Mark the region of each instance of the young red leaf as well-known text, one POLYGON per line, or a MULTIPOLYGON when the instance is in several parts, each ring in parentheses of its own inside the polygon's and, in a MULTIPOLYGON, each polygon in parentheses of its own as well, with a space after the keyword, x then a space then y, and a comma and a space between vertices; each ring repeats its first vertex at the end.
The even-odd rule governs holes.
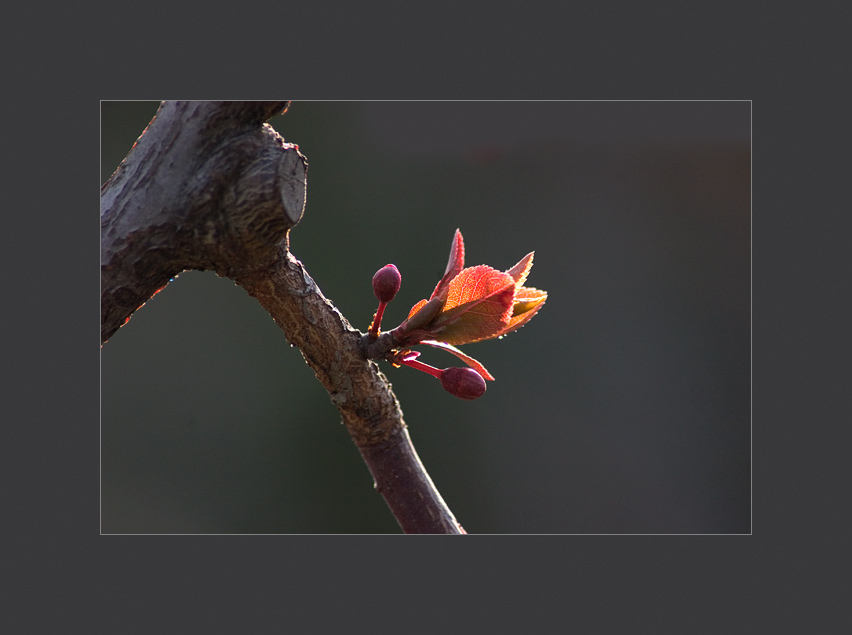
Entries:
MULTIPOLYGON (((412 308, 407 319, 398 327, 393 332, 412 341, 409 343, 414 343, 424 338, 415 338, 414 334, 426 328, 440 312, 445 302, 442 298, 438 297, 430 300, 422 300, 416 304, 412 308)), ((428 336, 428 333, 423 333, 424 337, 428 336)))
POLYGON ((547 292, 542 291, 531 287, 522 287, 516 290, 512 316, 506 326, 500 334, 501 336, 517 330, 532 318, 538 311, 544 303, 547 298, 547 292))
POLYGON ((428 300, 424 299, 414 305, 408 314, 407 319, 409 319, 417 313, 427 304, 428 300))
POLYGON ((513 267, 506 272, 507 273, 512 276, 515 281, 516 285, 520 287, 525 282, 533 263, 534 252, 530 252, 520 261, 513 267))
MULTIPOLYGON (((529 253, 505 273, 485 265, 464 268, 464 246, 461 232, 456 229, 446 270, 429 299, 420 301, 412 307, 407 319, 391 333, 395 345, 401 350, 421 343, 445 350, 461 359, 481 378, 494 379, 479 362, 463 353, 454 346, 499 337, 518 329, 531 319, 546 301, 547 293, 537 289, 523 286, 532 267, 534 252, 529 253)), ((424 365, 412 358, 401 362, 438 376, 441 371, 424 365)))
POLYGON ((433 340, 423 340, 420 343, 444 350, 454 355, 463 361, 469 366, 475 370, 484 378, 492 381, 495 379, 480 362, 464 353, 457 348, 449 344, 433 340))
POLYGON ((446 290, 451 280, 462 271, 464 264, 464 246, 462 234, 459 229, 456 229, 453 240, 447 266, 444 275, 435 288, 430 298, 434 298, 446 290))
POLYGON ((516 284, 510 275, 485 265, 480 265, 462 270, 449 284, 447 300, 442 311, 442 318, 451 319, 448 314, 463 313, 470 310, 471 306, 483 302, 509 287, 514 288, 516 284))
POLYGON ((512 277, 508 274, 484 265, 462 270, 450 283, 448 287, 447 301, 439 315, 431 322, 430 329, 436 334, 432 339, 450 344, 463 344, 493 337, 510 321, 515 292, 515 283, 512 277))

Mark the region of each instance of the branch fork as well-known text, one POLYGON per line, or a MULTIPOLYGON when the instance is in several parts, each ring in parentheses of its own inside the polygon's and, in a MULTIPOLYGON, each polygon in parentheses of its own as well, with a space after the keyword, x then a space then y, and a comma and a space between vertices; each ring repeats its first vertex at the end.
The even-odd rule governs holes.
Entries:
POLYGON ((270 313, 290 343, 296 345, 340 412, 344 423, 373 476, 377 487, 405 533, 465 533, 439 494, 413 448, 398 401, 385 377, 369 359, 391 353, 394 339, 386 332, 365 345, 364 334, 354 329, 323 294, 303 266, 288 250, 288 232, 299 222, 305 206, 307 161, 295 145, 285 142, 265 120, 286 111, 289 102, 165 102, 125 159, 101 190, 101 332, 103 344, 130 318, 133 312, 184 269, 211 270, 238 283, 270 313))

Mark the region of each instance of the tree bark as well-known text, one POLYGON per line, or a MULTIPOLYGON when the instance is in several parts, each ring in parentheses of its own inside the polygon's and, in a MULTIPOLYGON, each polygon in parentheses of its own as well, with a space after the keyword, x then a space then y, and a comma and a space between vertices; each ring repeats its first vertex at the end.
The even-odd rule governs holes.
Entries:
POLYGON ((212 270, 237 282, 270 313, 290 343, 297 346, 339 410, 345 425, 373 476, 377 487, 405 533, 464 533, 429 478, 410 441, 398 401, 375 363, 366 359, 358 343, 364 334, 354 329, 322 293, 300 262, 289 253, 287 235, 300 219, 305 205, 307 161, 294 144, 286 143, 265 120, 286 110, 287 102, 164 102, 148 127, 101 191, 101 284, 102 342, 106 342, 133 312, 183 269, 212 270))
POLYGON ((186 269, 211 270, 229 278, 243 267, 264 266, 278 256, 276 247, 299 220, 305 204, 307 162, 295 145, 286 143, 264 120, 287 109, 287 102, 164 102, 136 144, 101 190, 102 343, 127 321, 132 313, 179 272, 186 269))

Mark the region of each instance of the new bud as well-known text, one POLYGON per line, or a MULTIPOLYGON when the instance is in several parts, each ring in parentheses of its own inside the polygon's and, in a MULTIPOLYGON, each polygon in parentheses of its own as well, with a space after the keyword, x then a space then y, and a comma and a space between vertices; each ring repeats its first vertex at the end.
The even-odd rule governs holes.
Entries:
POLYGON ((396 266, 392 264, 388 264, 377 271, 372 280, 374 293, 378 300, 383 303, 388 303, 393 299, 399 290, 401 285, 401 275, 396 266))
POLYGON ((455 396, 464 399, 473 400, 483 395, 486 389, 486 383, 482 376, 477 372, 471 368, 455 367, 444 369, 441 374, 440 379, 443 386, 446 390, 455 396))

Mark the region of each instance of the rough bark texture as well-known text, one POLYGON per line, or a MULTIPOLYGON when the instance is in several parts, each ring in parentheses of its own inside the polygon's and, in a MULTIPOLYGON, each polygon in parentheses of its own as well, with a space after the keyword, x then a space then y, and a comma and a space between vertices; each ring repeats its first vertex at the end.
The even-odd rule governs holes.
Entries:
POLYGON ((101 200, 102 341, 106 341, 137 308, 184 269, 211 270, 230 277, 244 266, 261 266, 277 257, 277 246, 301 217, 305 202, 307 162, 294 145, 286 143, 264 120, 285 110, 288 102, 235 103, 231 102, 164 102, 149 126, 102 189, 101 200))
POLYGON ((365 359, 360 344, 364 334, 354 328, 324 296, 302 265, 282 246, 279 259, 267 269, 238 276, 234 279, 267 310, 283 331, 289 342, 297 346, 341 413, 343 421, 372 474, 378 491, 382 494, 405 533, 463 533, 423 467, 410 440, 399 404, 386 379, 374 363, 365 359))
POLYGON ((397 400, 377 366, 365 358, 360 343, 362 337, 323 295, 300 262, 287 251, 287 233, 300 220, 305 204, 307 162, 295 146, 286 142, 264 121, 285 110, 288 102, 164 102, 154 119, 101 191, 101 272, 102 342, 106 342, 131 314, 179 272, 187 269, 212 270, 237 282, 265 308, 282 329, 289 342, 297 346, 340 411, 344 423, 373 475, 378 489, 406 533, 464 533, 435 488, 411 444, 397 400))

